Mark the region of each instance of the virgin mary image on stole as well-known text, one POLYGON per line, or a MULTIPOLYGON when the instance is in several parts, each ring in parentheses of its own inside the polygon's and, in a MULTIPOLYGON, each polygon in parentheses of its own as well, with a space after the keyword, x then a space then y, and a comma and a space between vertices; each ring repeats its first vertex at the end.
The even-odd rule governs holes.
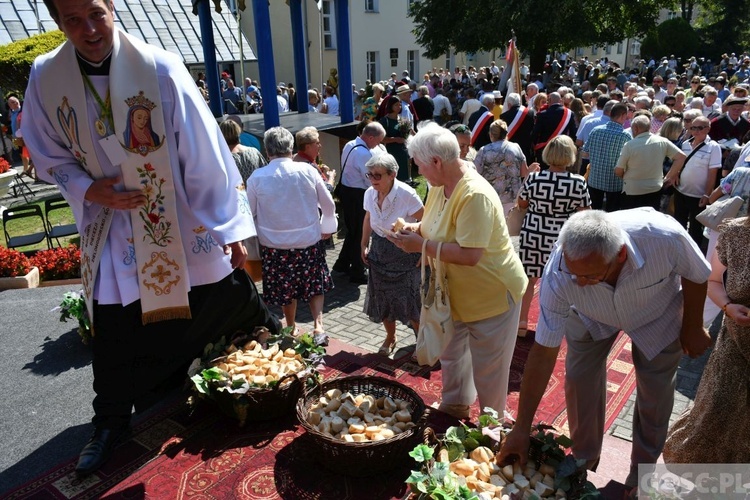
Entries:
POLYGON ((129 107, 126 126, 123 136, 125 149, 145 156, 150 152, 157 150, 161 145, 162 141, 157 134, 153 131, 151 123, 151 112, 157 106, 140 92, 138 96, 126 99, 126 103, 129 107))

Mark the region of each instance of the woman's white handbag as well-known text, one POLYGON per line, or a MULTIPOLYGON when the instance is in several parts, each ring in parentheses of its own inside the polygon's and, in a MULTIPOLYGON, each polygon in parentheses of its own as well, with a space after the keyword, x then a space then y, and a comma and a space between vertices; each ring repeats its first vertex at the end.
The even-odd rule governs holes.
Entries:
POLYGON ((426 272, 426 251, 427 239, 424 239, 422 247, 421 276, 422 281, 420 292, 422 300, 420 322, 416 346, 416 358, 420 365, 432 366, 437 362, 453 336, 455 331, 452 317, 446 276, 440 259, 442 242, 438 242, 436 256, 432 263, 429 279, 425 284, 426 272))

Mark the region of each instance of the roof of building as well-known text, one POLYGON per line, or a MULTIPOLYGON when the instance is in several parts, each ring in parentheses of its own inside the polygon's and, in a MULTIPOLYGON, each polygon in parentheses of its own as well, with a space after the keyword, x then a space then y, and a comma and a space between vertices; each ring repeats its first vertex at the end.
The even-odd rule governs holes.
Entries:
MULTIPOLYGON (((198 64, 204 61, 199 18, 192 14, 192 0, 114 0, 115 8, 115 24, 128 33, 144 41, 181 55, 185 64, 198 64)), ((24 39, 41 32, 54 31, 57 27, 42 0, 0 0, 0 45, 24 39)), ((213 31, 217 62, 240 61, 238 26, 235 18, 227 8, 220 14, 212 11, 213 31)), ((243 56, 245 61, 253 61, 257 58, 243 33, 243 56)))

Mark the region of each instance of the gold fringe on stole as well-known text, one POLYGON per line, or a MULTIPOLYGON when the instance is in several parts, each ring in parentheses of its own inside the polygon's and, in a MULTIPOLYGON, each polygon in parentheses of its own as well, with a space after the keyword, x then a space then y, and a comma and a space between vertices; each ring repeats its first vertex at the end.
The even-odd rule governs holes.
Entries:
POLYGON ((179 319, 192 319, 190 307, 172 307, 168 308, 164 308, 142 313, 142 321, 143 325, 156 322, 179 319))

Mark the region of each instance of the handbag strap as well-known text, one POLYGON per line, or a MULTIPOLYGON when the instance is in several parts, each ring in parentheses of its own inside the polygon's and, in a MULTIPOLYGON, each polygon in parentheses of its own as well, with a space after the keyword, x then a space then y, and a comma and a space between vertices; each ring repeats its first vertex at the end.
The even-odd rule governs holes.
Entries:
POLYGON ((361 144, 357 144, 352 147, 345 158, 342 166, 341 175, 339 179, 339 183, 341 183, 343 179, 343 177, 344 171, 348 161, 349 157, 353 151, 355 149, 359 147, 363 147, 365 146, 361 144))
POLYGON ((682 172, 687 165, 689 161, 693 156, 696 153, 707 143, 704 142, 706 141, 702 142, 692 150, 686 158, 684 164, 683 162, 683 167, 680 171, 679 177, 680 176, 681 177, 682 172))
POLYGON ((446 282, 441 259, 440 259, 443 242, 438 240, 435 260, 434 258, 435 267, 434 271, 435 275, 435 300, 437 301, 444 302, 444 296, 446 292, 446 282))

